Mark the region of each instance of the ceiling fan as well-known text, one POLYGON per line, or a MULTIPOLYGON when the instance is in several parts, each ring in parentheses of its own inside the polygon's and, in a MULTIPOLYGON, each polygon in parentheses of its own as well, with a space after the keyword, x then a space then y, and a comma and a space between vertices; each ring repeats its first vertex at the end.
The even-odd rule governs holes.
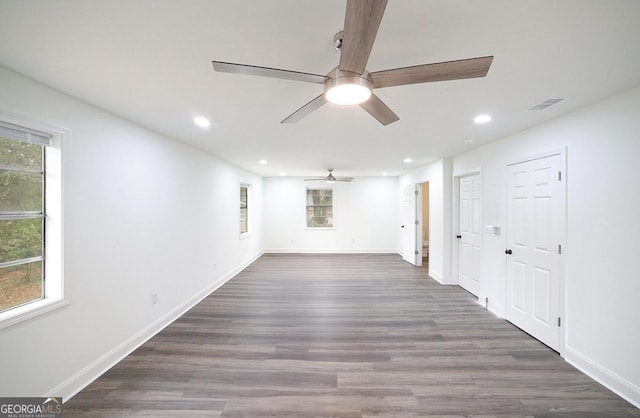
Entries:
POLYGON ((329 173, 326 177, 314 177, 306 178, 303 180, 308 181, 324 181, 327 183, 335 183, 336 181, 341 182, 351 182, 353 179, 353 177, 336 177, 332 174, 333 170, 334 169, 330 168, 328 169, 329 173))
POLYGON ((357 104, 385 126, 398 120, 398 116, 372 92, 372 89, 419 83, 485 77, 494 57, 489 56, 406 67, 373 72, 367 72, 366 67, 388 0, 347 0, 344 30, 335 35, 336 48, 340 50, 340 58, 339 65, 324 76, 296 71, 217 61, 211 61, 215 71, 249 75, 253 75, 315 83, 324 85, 324 92, 285 118, 281 123, 294 123, 328 102, 344 105, 352 105, 357 104))

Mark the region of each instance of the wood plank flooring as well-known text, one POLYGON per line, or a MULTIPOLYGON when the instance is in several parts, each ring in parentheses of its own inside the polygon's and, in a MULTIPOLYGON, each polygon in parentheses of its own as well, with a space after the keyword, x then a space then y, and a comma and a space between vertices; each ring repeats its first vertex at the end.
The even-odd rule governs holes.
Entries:
POLYGON ((395 255, 265 255, 98 379, 65 404, 65 417, 340 417, 623 417, 640 416, 640 411, 562 360, 559 355, 507 322, 482 309, 467 292, 456 286, 443 286, 426 277, 426 269, 411 266, 395 255))

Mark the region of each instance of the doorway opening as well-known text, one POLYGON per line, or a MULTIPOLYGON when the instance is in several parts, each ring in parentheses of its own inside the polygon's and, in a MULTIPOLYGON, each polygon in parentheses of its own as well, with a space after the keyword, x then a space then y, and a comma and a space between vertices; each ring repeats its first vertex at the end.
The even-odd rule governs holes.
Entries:
POLYGON ((421 182, 422 194, 422 212, 421 216, 422 218, 420 223, 422 226, 421 231, 422 261, 422 265, 428 268, 429 256, 429 182, 421 182))

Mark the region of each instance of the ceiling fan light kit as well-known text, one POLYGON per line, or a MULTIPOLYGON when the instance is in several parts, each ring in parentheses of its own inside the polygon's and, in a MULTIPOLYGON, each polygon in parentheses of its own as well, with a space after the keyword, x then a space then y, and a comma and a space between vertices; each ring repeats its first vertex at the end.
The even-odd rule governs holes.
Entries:
POLYGON ((400 119, 372 90, 378 88, 432 82, 485 77, 494 57, 489 56, 385 70, 368 73, 366 67, 388 0, 347 0, 344 29, 334 36, 334 45, 340 53, 339 65, 325 76, 288 70, 218 61, 211 61, 215 71, 249 75, 271 77, 320 84, 324 84, 324 92, 301 107, 280 122, 293 124, 328 102, 343 105, 358 105, 385 126, 400 119))
POLYGON ((353 105, 362 103, 366 101, 371 97, 373 85, 371 80, 362 75, 341 71, 338 67, 330 73, 330 77, 325 83, 325 97, 329 102, 340 105, 353 105))

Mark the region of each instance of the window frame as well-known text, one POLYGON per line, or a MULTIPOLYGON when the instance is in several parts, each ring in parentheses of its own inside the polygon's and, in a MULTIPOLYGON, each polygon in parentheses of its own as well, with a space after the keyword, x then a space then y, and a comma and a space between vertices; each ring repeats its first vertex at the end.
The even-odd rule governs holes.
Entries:
POLYGON ((321 187, 315 187, 307 186, 305 189, 305 221, 306 229, 311 230, 333 230, 336 228, 335 211, 335 202, 334 198, 335 194, 335 188, 327 186, 321 187), (331 190, 331 226, 310 226, 309 224, 308 211, 310 207, 325 207, 328 205, 309 205, 309 190, 331 190))
MULTIPOLYGON (((0 112, 0 122, 6 125, 12 125, 26 132, 32 132, 38 134, 44 134, 50 137, 49 144, 43 146, 43 161, 41 169, 43 177, 42 206, 42 277, 42 298, 20 304, 0 312, 0 330, 69 305, 64 298, 63 273, 63 225, 62 202, 63 180, 68 176, 63 176, 63 161, 62 143, 70 140, 70 131, 55 129, 49 126, 13 117, 0 112)), ((40 218, 34 211, 29 218, 40 218)), ((22 216, 16 216, 12 219, 29 219, 22 216)))

